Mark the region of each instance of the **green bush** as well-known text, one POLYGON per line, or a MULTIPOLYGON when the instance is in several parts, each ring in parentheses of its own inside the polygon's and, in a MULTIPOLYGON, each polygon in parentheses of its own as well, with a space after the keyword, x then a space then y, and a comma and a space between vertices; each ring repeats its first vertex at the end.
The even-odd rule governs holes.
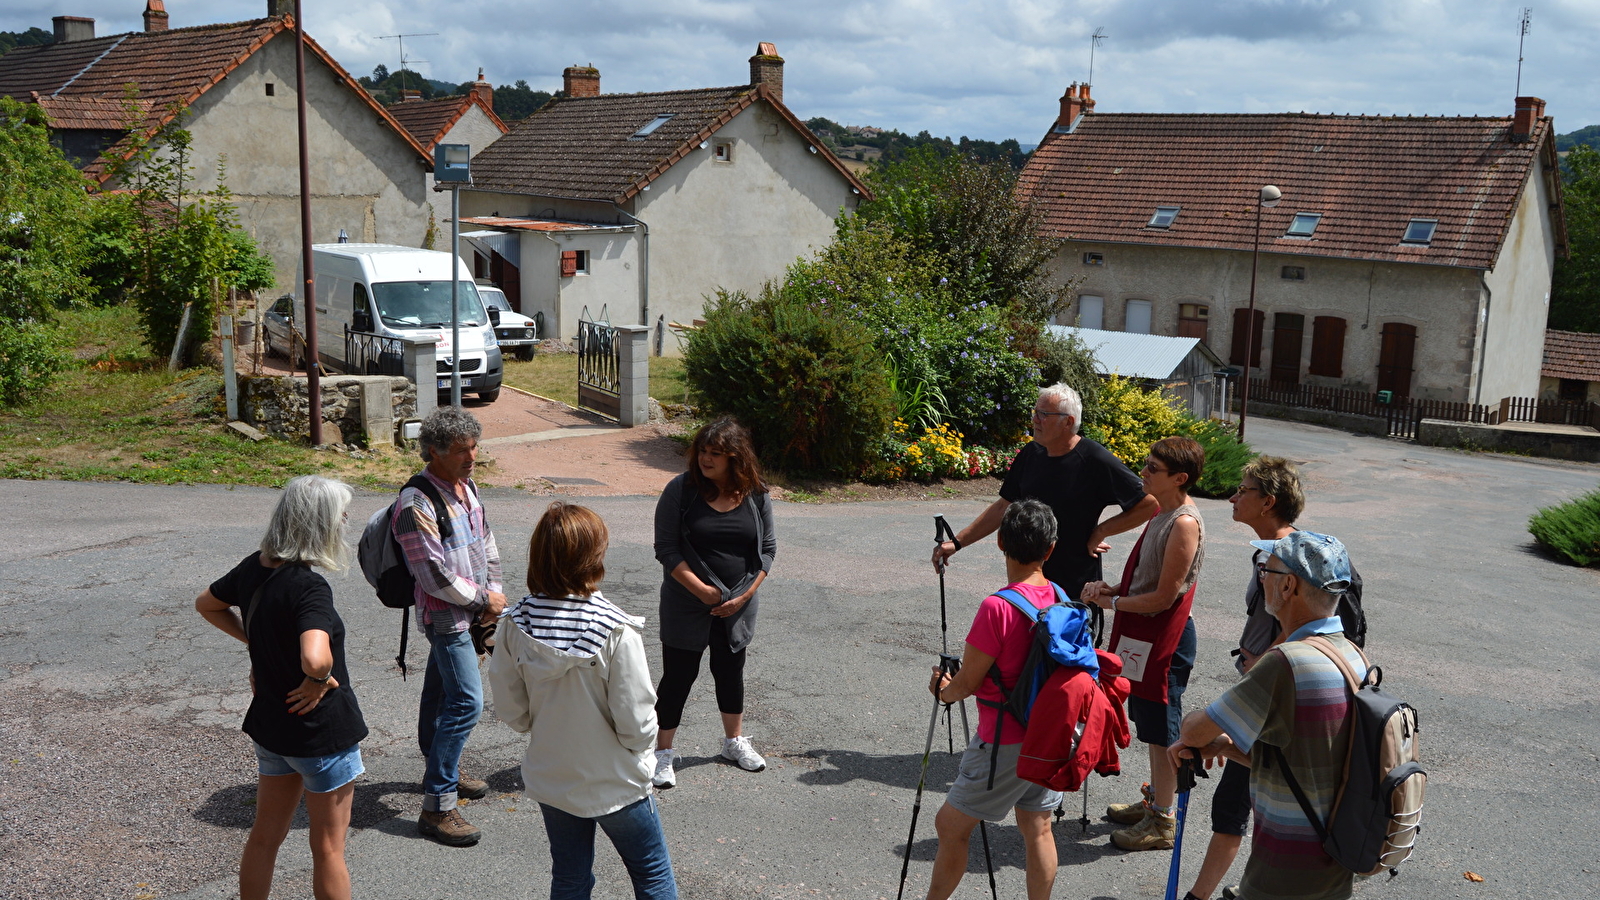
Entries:
POLYGON ((49 387, 57 375, 71 364, 72 359, 65 340, 58 329, 50 325, 37 322, 26 322, 0 318, 0 406, 14 407, 37 400, 49 387))
POLYGON ((1600 491, 1596 491, 1565 503, 1541 509, 1530 518, 1528 528, 1538 544, 1577 565, 1594 566, 1600 563, 1600 491))
POLYGON ((704 326, 690 333, 683 358, 686 378, 712 413, 732 415, 749 428, 766 465, 793 472, 816 472, 853 476, 870 466, 878 442, 888 433, 894 414, 893 398, 887 382, 883 358, 861 321, 813 305, 798 291, 770 283, 758 298, 721 291, 707 307, 704 326))
POLYGON ((1046 329, 1041 331, 1035 343, 1033 355, 1039 368, 1039 380, 1042 387, 1064 382, 1079 393, 1085 411, 1096 408, 1102 381, 1097 369, 1093 352, 1075 334, 1059 335, 1046 329))
POLYGON ((1249 446, 1238 441, 1236 428, 1228 423, 1213 419, 1201 420, 1185 415, 1190 425, 1184 433, 1198 441, 1205 451, 1205 469, 1191 493, 1206 497, 1223 498, 1231 496, 1238 488, 1242 477, 1242 469, 1255 455, 1249 446))
POLYGON ((1214 419, 1199 419, 1190 414, 1177 399, 1158 390, 1145 389, 1132 380, 1114 374, 1102 384, 1097 407, 1085 415, 1084 435, 1100 443, 1131 468, 1140 468, 1153 443, 1167 436, 1182 435, 1196 439, 1205 451, 1205 466, 1202 476, 1190 491, 1194 494, 1211 497, 1228 497, 1238 488, 1242 475, 1242 468, 1254 455, 1248 446, 1240 442, 1232 426, 1214 419))

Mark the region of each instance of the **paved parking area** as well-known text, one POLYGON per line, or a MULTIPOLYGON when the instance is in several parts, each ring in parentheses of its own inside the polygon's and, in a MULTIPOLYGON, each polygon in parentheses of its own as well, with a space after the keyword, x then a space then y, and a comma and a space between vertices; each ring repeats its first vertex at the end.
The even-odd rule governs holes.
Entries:
MULTIPOLYGON (((0 897, 219 898, 234 896, 236 860, 252 815, 253 767, 239 724, 247 699, 244 650, 191 612, 193 595, 254 547, 276 494, 262 489, 0 481, 0 509, 21 526, 0 547, 0 810, 0 897)), ((1357 897, 1435 898, 1572 897, 1600 895, 1600 850, 1592 826, 1600 795, 1600 666, 1591 637, 1600 627, 1600 572, 1557 565, 1532 549, 1524 524, 1534 509, 1595 488, 1600 468, 1448 451, 1256 418, 1249 426, 1252 445, 1302 461, 1311 490, 1304 524, 1345 538, 1366 578, 1373 653, 1391 690, 1420 707, 1431 787, 1421 849, 1398 882, 1363 884, 1357 897)), ((778 506, 779 554, 749 663, 748 731, 772 767, 753 775, 713 761, 720 735, 709 683, 698 685, 679 738, 687 757, 678 786, 661 797, 669 840, 685 897, 894 897, 929 709, 926 674, 939 648, 938 582, 926 562, 936 512, 962 524, 983 504, 965 501, 778 506)), ((400 616, 377 604, 357 574, 332 579, 348 627, 353 680, 371 728, 349 855, 358 896, 404 899, 544 897, 548 865, 538 811, 516 794, 522 739, 488 716, 475 732, 465 759, 496 791, 466 811, 487 835, 475 849, 446 849, 414 836, 421 766, 412 729, 420 681, 402 681, 393 668, 400 616)), ((1202 651, 1188 697, 1203 703, 1233 680, 1227 653, 1238 630, 1249 538, 1221 501, 1201 501, 1210 543, 1195 610, 1202 651)), ((1160 897, 1170 854, 1126 855, 1107 847, 1108 823, 1095 820, 1083 835, 1071 816, 1056 827, 1062 862, 1055 897, 1096 899, 1160 897)), ((650 553, 652 497, 594 497, 612 529, 607 596, 652 619, 660 572, 650 553)), ((978 598, 1001 581, 1000 556, 989 541, 961 552, 947 578, 952 643, 958 643, 978 598)), ((507 488, 485 492, 506 556, 509 590, 519 590, 527 536, 547 500, 507 488)), ((925 888, 934 848, 931 822, 954 761, 936 756, 912 860, 911 896, 925 888)), ((1022 897, 1021 847, 1011 824, 992 829, 1001 897, 1022 897)), ((278 896, 310 896, 303 824, 284 846, 278 896)), ((1092 781, 1091 809, 1132 796, 1138 777, 1092 781)), ((602 846, 598 897, 630 897, 621 868, 602 846)), ((1193 872, 1205 843, 1206 787, 1197 792, 1185 872, 1193 872)), ((959 897, 988 896, 978 853, 959 897)), ((388 496, 360 494, 352 520, 388 502, 388 496)), ((1132 536, 1116 540, 1108 565, 1119 568, 1132 536)))

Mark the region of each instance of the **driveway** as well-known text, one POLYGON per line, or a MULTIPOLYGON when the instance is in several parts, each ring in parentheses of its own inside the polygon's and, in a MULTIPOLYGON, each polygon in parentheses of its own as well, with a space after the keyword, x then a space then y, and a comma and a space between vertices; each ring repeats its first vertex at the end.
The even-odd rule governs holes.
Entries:
MULTIPOLYGON (((262 489, 0 481, 0 507, 18 527, 0 549, 0 740, 7 777, 0 781, 0 897, 221 898, 234 895, 237 858, 252 815, 253 765, 239 723, 247 703, 244 650, 191 612, 192 597, 255 546, 276 493, 262 489)), ((1395 884, 1366 883, 1356 896, 1420 898, 1582 897, 1600 895, 1600 847, 1592 827, 1600 796, 1600 669, 1590 636, 1600 629, 1600 573, 1557 564, 1531 549, 1524 522, 1534 509, 1595 488, 1600 468, 1432 449, 1255 418, 1249 436, 1256 448, 1301 460, 1311 489, 1305 525, 1344 537, 1366 577, 1372 651, 1390 691, 1420 707, 1430 788, 1420 851, 1395 884)), ((982 501, 812 505, 778 503, 779 554, 749 662, 748 731, 772 767, 753 775, 714 761, 720 735, 709 683, 697 685, 678 742, 686 756, 678 786, 660 799, 684 897, 894 897, 931 702, 924 685, 940 643, 938 582, 926 562, 936 512, 962 525, 982 501)), ((543 897, 549 868, 538 810, 516 794, 523 739, 487 715, 467 747, 467 769, 488 778, 495 792, 465 810, 486 836, 476 849, 447 849, 414 836, 421 768, 413 731, 419 685, 393 671, 400 616, 379 606, 358 575, 332 578, 348 630, 351 673, 370 727, 349 855, 358 895, 389 899, 543 897)), ((1204 703, 1234 680, 1227 653, 1237 635, 1249 566, 1246 530, 1230 522, 1226 503, 1201 500, 1210 546, 1195 609, 1201 654, 1188 697, 1204 703)), ((1107 847, 1108 823, 1095 819, 1083 834, 1072 815, 1055 826, 1063 864, 1054 896, 1099 899, 1160 897, 1170 854, 1126 855, 1107 847)), ((606 595, 647 618, 646 646, 654 645, 654 600, 661 574, 650 552, 653 497, 591 498, 612 529, 606 595)), ((958 645, 977 599, 1002 581, 1000 555, 988 541, 961 552, 947 578, 951 644, 958 645)), ((546 502, 521 490, 490 488, 485 495, 505 553, 508 591, 520 592, 526 538, 546 502)), ((910 896, 925 890, 934 848, 931 818, 953 773, 953 759, 937 753, 912 854, 910 896)), ((1002 897, 1022 897, 1021 846, 1011 823, 990 830, 1002 897)), ((302 822, 280 856, 279 896, 309 896, 309 859, 302 822)), ((1092 781, 1090 811, 1135 795, 1142 750, 1135 746, 1124 761, 1133 777, 1092 781)), ((1185 883, 1204 852, 1209 785, 1197 789, 1185 859, 1185 883)), ((601 842, 598 897, 630 897, 620 865, 601 842)), ((978 842, 960 897, 987 897, 978 842)), ((360 494, 353 521, 388 502, 388 496, 360 494)), ((1107 565, 1118 571, 1133 539, 1119 537, 1107 565)), ((424 657, 412 641, 413 673, 424 657)))

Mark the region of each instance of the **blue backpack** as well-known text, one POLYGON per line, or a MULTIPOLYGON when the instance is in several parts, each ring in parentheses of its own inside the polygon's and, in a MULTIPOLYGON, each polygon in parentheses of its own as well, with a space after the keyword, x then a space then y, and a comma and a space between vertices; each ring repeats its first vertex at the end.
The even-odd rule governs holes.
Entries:
POLYGON ((1026 727, 1035 700, 1048 679, 1062 665, 1084 668, 1093 678, 1098 678, 1099 666, 1092 629, 1092 610, 1086 604, 1069 599, 1060 587, 1052 583, 1057 599, 1056 603, 1042 610, 1035 607, 1018 591, 1008 588, 995 592, 1030 620, 1032 640, 1016 684, 1008 690, 1001 681, 998 666, 991 666, 989 673, 1004 700, 1000 703, 982 701, 1002 711, 995 738, 997 746, 1001 741, 998 729, 1004 726, 1004 714, 1009 714, 1026 727))

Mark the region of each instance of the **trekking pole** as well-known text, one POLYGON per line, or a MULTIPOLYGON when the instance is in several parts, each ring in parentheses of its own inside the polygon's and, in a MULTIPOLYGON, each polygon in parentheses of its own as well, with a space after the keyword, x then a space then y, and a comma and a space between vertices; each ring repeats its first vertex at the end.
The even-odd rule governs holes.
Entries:
MULTIPOLYGON (((938 567, 940 594, 941 632, 942 645, 941 654, 945 657, 949 656, 945 579, 945 565, 942 561, 938 567)), ((936 546, 948 539, 954 542, 954 532, 942 515, 935 515, 936 538, 936 546)), ((953 724, 950 718, 948 705, 945 706, 945 714, 947 729, 947 749, 950 754, 954 756, 953 733, 953 724)), ((963 704, 963 716, 966 709, 963 704)))
POLYGON ((1176 900, 1179 880, 1183 836, 1187 810, 1191 791, 1196 784, 1196 777, 1208 778, 1197 752, 1195 756, 1184 758, 1177 772, 1177 801, 1174 843, 1165 900, 1176 900))
MULTIPOLYGON (((907 878, 910 858, 929 764, 934 733, 938 719, 940 706, 945 706, 948 717, 948 704, 943 704, 935 694, 934 705, 930 719, 925 750, 921 764, 921 770, 915 796, 910 826, 900 878, 897 900, 902 900, 907 878)), ((940 657, 940 674, 948 673, 953 677, 959 670, 960 660, 945 654, 940 657)), ((963 704, 963 717, 966 709, 963 704)))
MULTIPOLYGON (((998 900, 996 881, 985 820, 979 819, 979 829, 984 851, 986 867, 993 900, 998 900)), ((964 699, 960 705, 961 717, 963 722, 964 740, 969 744, 971 739, 971 732, 966 710, 966 704, 964 699)), ((999 712, 1002 718, 1005 714, 1003 710, 999 712)), ((991 788, 993 774, 991 768, 991 788)))

